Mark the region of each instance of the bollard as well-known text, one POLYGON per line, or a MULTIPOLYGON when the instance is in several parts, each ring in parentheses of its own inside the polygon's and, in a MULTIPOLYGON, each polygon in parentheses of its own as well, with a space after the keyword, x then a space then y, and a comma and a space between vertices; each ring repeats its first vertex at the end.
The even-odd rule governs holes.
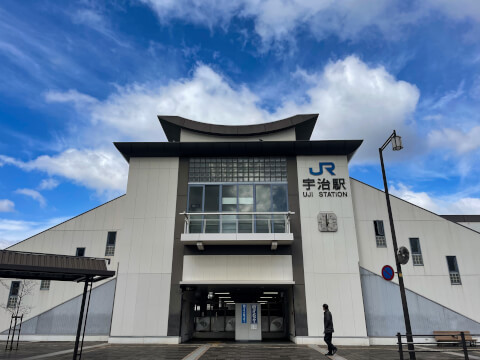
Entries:
POLYGON ((463 331, 459 334, 461 335, 462 343, 463 350, 465 358, 467 360, 469 359, 468 350, 466 345, 465 336, 465 335, 463 331))
POLYGON ((399 333, 397 333, 398 342, 399 350, 398 350, 399 352, 400 360, 404 360, 403 354, 402 339, 401 334, 399 333))

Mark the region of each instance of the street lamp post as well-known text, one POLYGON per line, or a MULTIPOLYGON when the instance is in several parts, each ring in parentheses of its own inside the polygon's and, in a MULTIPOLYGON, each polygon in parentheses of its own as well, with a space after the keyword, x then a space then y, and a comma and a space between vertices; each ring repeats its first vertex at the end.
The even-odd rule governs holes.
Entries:
POLYGON ((379 153, 382 171, 389 219, 394 250, 395 258, 401 297, 404 317, 409 354, 411 360, 416 360, 414 349, 412 333, 408 308, 401 266, 397 254, 398 254, 398 250, 391 207, 384 164, 382 152, 391 141, 392 143, 392 147, 394 151, 398 151, 403 148, 401 140, 401 137, 396 135, 395 129, 387 140, 379 150, 379 153))

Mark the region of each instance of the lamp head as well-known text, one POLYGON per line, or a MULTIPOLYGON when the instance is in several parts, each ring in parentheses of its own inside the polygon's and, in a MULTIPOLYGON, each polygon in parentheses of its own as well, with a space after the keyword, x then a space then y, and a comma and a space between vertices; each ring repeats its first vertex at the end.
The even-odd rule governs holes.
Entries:
POLYGON ((392 148, 394 151, 398 151, 402 149, 403 149, 401 137, 395 134, 393 138, 392 139, 392 148))

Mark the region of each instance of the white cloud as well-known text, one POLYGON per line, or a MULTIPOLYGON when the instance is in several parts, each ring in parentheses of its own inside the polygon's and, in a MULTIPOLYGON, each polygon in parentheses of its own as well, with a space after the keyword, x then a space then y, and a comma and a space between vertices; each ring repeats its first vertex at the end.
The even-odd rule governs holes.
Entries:
MULTIPOLYGON (((321 113, 313 137, 317 139, 366 139, 356 159, 365 160, 376 159, 379 139, 385 139, 394 127, 404 136, 413 134, 409 124, 419 98, 419 91, 413 84, 397 80, 381 66, 371 67, 353 55, 341 60, 329 63, 322 72, 310 74, 299 68, 292 76, 293 78, 306 77, 309 87, 306 92, 308 100, 302 103, 296 103, 287 99, 274 113, 270 113, 260 107, 260 99, 244 85, 234 86, 230 85, 226 78, 209 67, 201 64, 195 69, 191 78, 177 80, 165 85, 137 84, 121 88, 104 101, 91 102, 91 106, 82 107, 82 111, 89 110, 89 116, 96 131, 89 130, 88 140, 93 142, 94 134, 108 133, 111 138, 147 141, 156 141, 163 140, 161 129, 156 119, 157 114, 178 115, 200 121, 227 125, 256 123, 275 120, 301 113, 321 113)), ((57 99, 69 99, 70 90, 67 95, 57 94, 57 99)), ((97 143, 104 143, 105 138, 102 134, 97 143)), ((76 104, 78 96, 74 96, 69 100, 76 104)))
POLYGON ((66 220, 67 220, 66 216, 61 218, 54 218, 39 222, 4 219, 0 218, 0 249, 3 249, 41 232, 66 220))
POLYGON ((368 2, 352 0, 341 1, 327 0, 252 0, 230 1, 204 0, 140 0, 145 4, 149 6, 157 15, 162 23, 168 22, 171 18, 180 19, 186 22, 207 26, 211 29, 217 26, 225 28, 234 17, 253 20, 256 34, 266 43, 286 40, 291 42, 297 30, 306 29, 319 38, 324 38, 333 34, 343 40, 350 39, 354 40, 364 36, 364 31, 380 32, 385 37, 394 38, 399 36, 407 25, 421 23, 426 17, 436 14, 440 14, 455 21, 469 20, 480 21, 480 6, 478 0, 429 0, 425 2, 414 2, 409 4, 396 0, 369 0, 368 2))
POLYGON ((48 178, 50 179, 43 179, 39 185, 38 188, 40 190, 51 190, 55 188, 59 185, 59 182, 56 180, 52 178, 48 178))
POLYGON ((76 107, 80 108, 84 106, 88 106, 94 104, 98 102, 98 100, 91 96, 84 94, 78 92, 78 91, 71 89, 65 92, 61 92, 50 90, 45 93, 45 98, 47 102, 54 103, 54 102, 61 103, 65 103, 69 102, 73 103, 76 107))
POLYGON ((32 189, 22 188, 24 189, 17 189, 15 192, 15 193, 24 195, 30 197, 35 200, 39 202, 39 203, 42 208, 46 206, 46 201, 44 197, 37 191, 32 189))
POLYGON ((83 8, 79 9, 70 15, 72 20, 75 24, 80 24, 84 25, 108 38, 112 40, 121 46, 128 47, 128 43, 120 39, 119 35, 112 29, 107 18, 103 15, 99 9, 89 8, 83 8))
POLYGON ((0 199, 0 212, 13 212, 14 210, 15 204, 11 201, 7 199, 0 199))
POLYGON ((480 126, 476 126, 466 131, 448 128, 437 130, 432 130, 428 135, 428 142, 431 148, 435 149, 442 148, 440 149, 449 148, 455 151, 459 154, 463 154, 474 151, 480 148, 480 126))
POLYGON ((462 194, 454 194, 447 197, 438 197, 432 196, 425 192, 416 192, 412 190, 412 188, 401 183, 390 186, 390 193, 404 200, 431 211, 437 214, 480 214, 480 198, 466 197, 462 197, 462 194))
POLYGON ((379 147, 394 128, 406 139, 415 137, 411 123, 412 115, 416 108, 420 94, 418 89, 408 82, 397 80, 381 66, 370 67, 355 56, 350 56, 345 59, 329 63, 322 73, 316 75, 316 82, 307 92, 309 100, 302 104, 287 102, 275 112, 279 115, 316 112, 320 114, 313 136, 318 139, 364 139, 365 141, 356 157, 357 160, 377 160, 379 147))
POLYGON ((106 99, 101 101, 71 89, 64 93, 46 92, 46 101, 73 104, 81 116, 87 119, 75 133, 79 144, 89 148, 70 148, 56 155, 45 155, 29 161, 23 161, 0 155, 0 164, 10 164, 28 171, 39 170, 51 176, 58 176, 95 190, 100 194, 117 195, 125 190, 128 166, 115 149, 104 147, 106 141, 164 141, 165 137, 156 118, 158 114, 177 115, 203 122, 231 125, 242 125, 276 120, 301 113, 320 113, 313 139, 366 139, 355 159, 366 161, 372 160, 377 161, 377 148, 394 128, 405 138, 415 136, 410 121, 418 101, 419 91, 414 85, 396 79, 381 66, 369 66, 353 55, 344 59, 329 63, 322 72, 308 74, 300 68, 293 74, 292 78, 304 77, 307 81, 306 100, 300 103, 287 99, 272 113, 261 108, 259 97, 244 85, 233 86, 225 77, 203 64, 197 65, 190 78, 184 78, 165 84, 135 84, 119 88, 106 99))
MULTIPOLYGON (((271 118, 270 114, 258 105, 260 99, 245 86, 232 87, 223 76, 206 65, 198 64, 191 77, 177 80, 160 86, 152 84, 135 84, 124 87, 118 87, 116 92, 103 101, 93 101, 82 107, 82 111, 88 111, 87 115, 96 131, 88 130, 87 141, 105 144, 105 133, 108 133, 109 139, 125 140, 157 141, 166 139, 156 118, 158 114, 177 115, 201 121, 223 124, 248 124, 261 122, 271 118)), ((54 96, 48 96, 48 101, 71 102, 76 105, 83 98, 80 93, 71 90, 64 94, 56 92, 54 96), (70 96, 73 92, 76 96, 70 96)))
POLYGON ((389 186, 390 187, 389 192, 394 195, 404 200, 431 211, 441 215, 442 212, 442 208, 439 203, 433 199, 425 192, 415 192, 409 187, 401 183, 400 182, 397 186, 393 185, 389 186))
POLYGON ((100 194, 106 194, 109 196, 117 195, 125 191, 126 185, 127 165, 120 155, 112 150, 99 149, 68 149, 57 155, 53 156, 44 155, 32 160, 24 162, 13 158, 0 155, 0 162, 11 164, 27 171, 38 170, 46 173, 51 176, 60 176, 91 189, 95 190, 100 194))

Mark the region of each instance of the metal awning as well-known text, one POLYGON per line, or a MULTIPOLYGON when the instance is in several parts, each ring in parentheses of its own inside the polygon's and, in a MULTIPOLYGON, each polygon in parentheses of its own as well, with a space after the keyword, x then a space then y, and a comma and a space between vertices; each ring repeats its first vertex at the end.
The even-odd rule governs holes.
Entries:
POLYGON ((0 278, 32 279, 33 280, 49 280, 79 282, 84 282, 84 286, 73 355, 74 360, 81 355, 83 347, 83 338, 85 334, 87 315, 84 318, 85 303, 89 285, 90 283, 90 293, 86 313, 88 312, 92 287, 95 282, 115 276, 115 271, 111 271, 107 270, 107 263, 109 259, 96 258, 51 254, 26 252, 5 250, 0 250, 0 278), (83 333, 80 352, 78 352, 80 343, 80 337, 82 326, 83 322, 83 333))
POLYGON ((104 259, 52 254, 35 253, 5 250, 0 250, 0 278, 14 278, 44 280, 69 281, 84 281, 88 278, 90 282, 95 282, 115 276, 115 271, 107 271, 107 263, 108 259, 104 259))

